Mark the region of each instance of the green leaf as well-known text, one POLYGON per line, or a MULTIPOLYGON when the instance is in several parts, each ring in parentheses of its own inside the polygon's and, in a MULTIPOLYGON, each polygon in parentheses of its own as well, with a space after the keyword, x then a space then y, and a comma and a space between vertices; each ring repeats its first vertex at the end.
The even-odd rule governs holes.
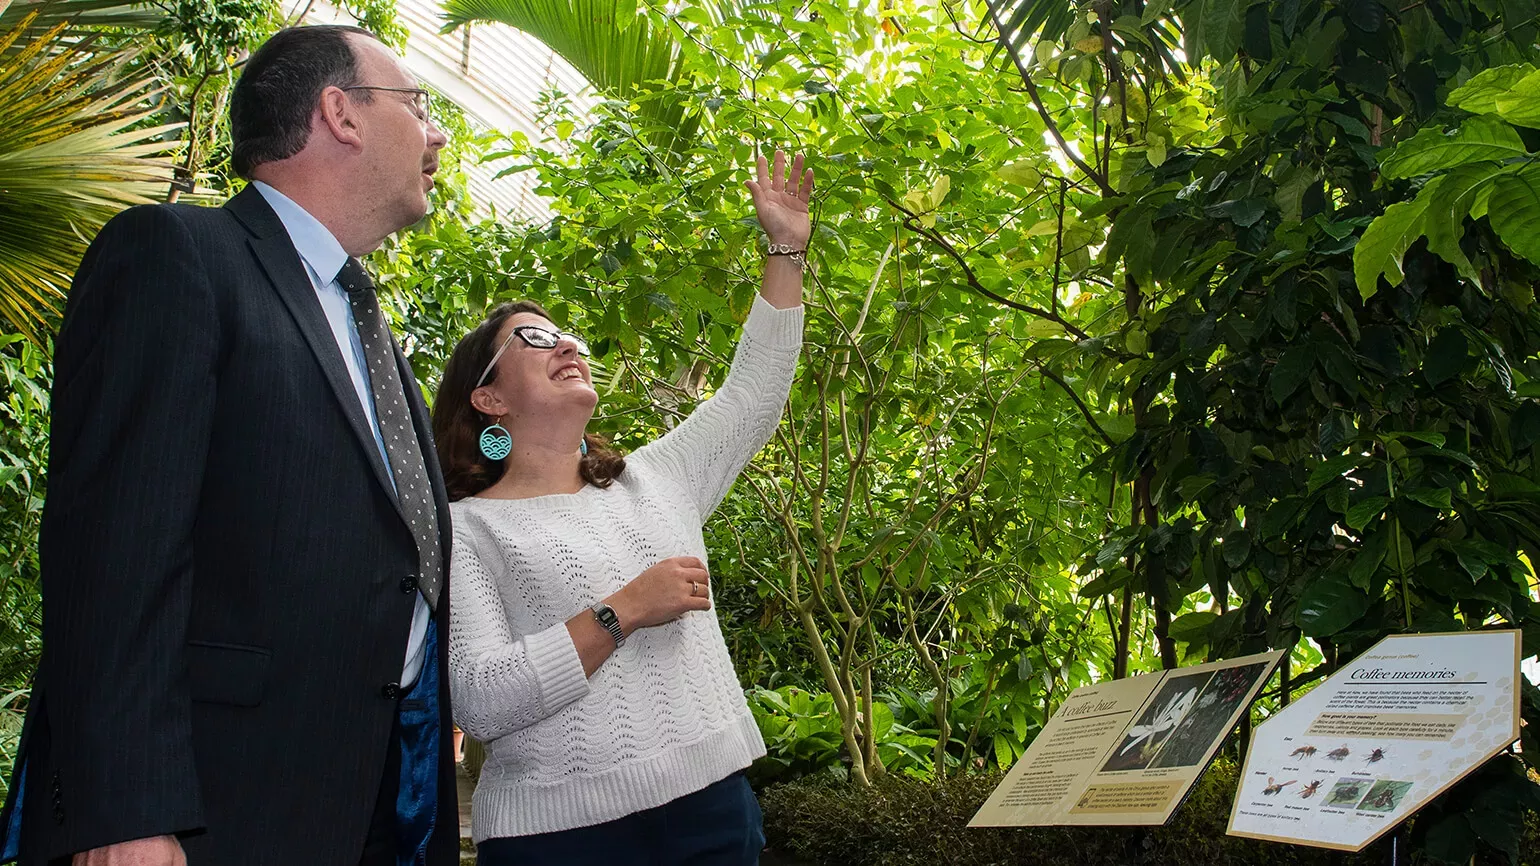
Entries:
POLYGON ((994 736, 994 754, 998 767, 1003 770, 1009 768, 1014 760, 1015 755, 1008 739, 1003 733, 997 732, 994 736))
POLYGON ((1360 120, 1340 112, 1330 111, 1324 111, 1321 116, 1330 120, 1338 126, 1349 136, 1361 142, 1368 142, 1371 137, 1368 127, 1360 120))
POLYGON ((1307 479, 1307 489, 1312 492, 1343 475, 1343 473, 1357 466, 1360 459, 1357 455, 1340 455, 1329 459, 1312 468, 1307 479))
POLYGON ((1130 353, 1136 355, 1143 355, 1148 350, 1148 333, 1141 327, 1134 325, 1125 332, 1124 339, 1125 348, 1130 353))
POLYGON ((1504 119, 1517 125, 1532 128, 1540 128, 1540 70, 1529 74, 1517 82, 1505 93, 1496 95, 1495 106, 1497 114, 1504 119))
MULTIPOLYGON (((1420 195, 1412 201, 1393 204, 1366 228, 1353 253, 1355 279, 1363 300, 1367 300, 1377 292, 1379 277, 1383 274, 1392 286, 1399 286, 1404 277, 1400 263, 1406 251, 1422 233, 1422 227, 1429 196, 1420 195)), ((1444 178, 1439 177, 1428 185, 1439 184, 1444 178)))
POLYGON ((1245 530, 1239 528, 1225 534, 1222 545, 1222 552, 1225 563, 1232 568, 1237 568, 1244 564, 1251 552, 1251 542, 1250 533, 1245 530))
POLYGON ((1436 387, 1459 374, 1466 364, 1468 353, 1468 343, 1463 333, 1457 327, 1444 327, 1430 344, 1423 363, 1423 373, 1429 384, 1436 387))
POLYGON ((1208 54, 1221 63, 1227 63, 1235 57, 1240 47, 1246 11, 1252 4, 1243 0, 1221 0, 1208 3, 1203 15, 1205 19, 1202 26, 1208 54))
POLYGON ((1134 419, 1130 415, 1117 414, 1099 417, 1099 422, 1104 431, 1116 442, 1124 442, 1135 433, 1136 427, 1134 419))
POLYGON ((1463 85, 1450 92, 1447 101, 1450 106, 1477 114, 1493 114, 1497 112, 1497 97, 1508 94, 1522 79, 1536 71, 1529 63, 1489 68, 1478 73, 1463 85))
POLYGON ((1426 186, 1417 197, 1428 196, 1424 227, 1428 240, 1429 250, 1456 267, 1466 278, 1477 279, 1476 273, 1459 245, 1465 233, 1465 220, 1480 197, 1490 191, 1499 178, 1515 171, 1515 166, 1492 163, 1477 163, 1462 166, 1444 176, 1441 182, 1430 190, 1426 186))
POLYGON ((1425 838, 1425 850, 1428 856, 1434 858, 1436 862, 1455 864, 1468 862, 1476 851, 1477 841, 1465 814, 1453 812, 1431 818, 1432 824, 1428 827, 1425 838))
POLYGON ((1493 229, 1514 253, 1540 265, 1540 164, 1534 164, 1504 180, 1492 189, 1488 209, 1488 216, 1493 229))
POLYGON ((1042 182, 1042 173, 1028 160, 1018 160, 1001 166, 997 171, 997 175, 1003 180, 1031 189, 1036 187, 1042 182))
POLYGON ((1351 507, 1346 514, 1345 521, 1350 528, 1356 531, 1361 530, 1373 519, 1382 513, 1389 501, 1386 497, 1373 496, 1351 507))
POLYGON ((1404 494, 1408 500, 1422 504, 1440 511, 1449 511, 1452 506, 1452 498, 1451 491, 1446 488, 1423 488, 1410 491, 1404 494))
POLYGON ((1407 178, 1477 162, 1499 161, 1526 156, 1527 151, 1512 125, 1491 117, 1479 116, 1466 120, 1455 132, 1447 133, 1435 128, 1424 129, 1398 146, 1381 164, 1383 175, 1393 178, 1407 178))
POLYGON ((1472 582, 1478 581, 1487 574, 1489 566, 1488 559, 1481 548, 1476 544, 1469 541, 1456 541, 1450 547, 1461 567, 1469 575, 1472 582))
POLYGON ((1190 643, 1196 642, 1200 643, 1208 641, 1210 626, 1218 619, 1218 615, 1210 611, 1196 611, 1180 616, 1170 622, 1168 629, 1168 635, 1173 639, 1190 643))
POLYGON ((1269 17, 1269 3, 1255 3, 1246 12, 1243 35, 1243 47, 1252 60, 1262 63, 1272 59, 1271 28, 1269 17))
POLYGON ((1367 591, 1374 575, 1379 569, 1386 555, 1388 543, 1391 533, 1388 529, 1382 529, 1368 538, 1353 561, 1349 569, 1348 576, 1351 583, 1360 589, 1367 591))
POLYGON ((1269 385, 1274 401, 1280 404, 1295 392, 1305 382, 1313 368, 1315 355, 1314 350, 1307 346, 1297 346, 1284 352, 1275 366, 1270 376, 1269 385))
POLYGON ((1368 611, 1371 602, 1368 595, 1350 583, 1345 574, 1338 572, 1329 572, 1309 582, 1301 596, 1296 616, 1297 623, 1308 637, 1326 637, 1348 628, 1368 611))

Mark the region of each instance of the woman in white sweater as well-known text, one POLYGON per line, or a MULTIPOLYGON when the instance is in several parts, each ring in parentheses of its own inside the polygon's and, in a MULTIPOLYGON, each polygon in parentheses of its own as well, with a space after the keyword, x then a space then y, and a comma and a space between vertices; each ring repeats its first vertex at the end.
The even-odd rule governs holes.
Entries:
POLYGON ((733 669, 714 610, 702 526, 750 459, 774 433, 792 382, 802 335, 801 290, 814 173, 777 151, 773 166, 759 158, 756 180, 746 183, 770 245, 761 291, 749 315, 729 374, 717 392, 668 434, 624 458, 584 431, 597 403, 581 338, 560 332, 537 305, 504 304, 455 348, 436 403, 434 426, 454 518, 449 665, 455 720, 486 745, 487 757, 473 801, 473 830, 481 866, 559 864, 756 864, 763 841, 758 806, 741 772, 766 751, 733 669))

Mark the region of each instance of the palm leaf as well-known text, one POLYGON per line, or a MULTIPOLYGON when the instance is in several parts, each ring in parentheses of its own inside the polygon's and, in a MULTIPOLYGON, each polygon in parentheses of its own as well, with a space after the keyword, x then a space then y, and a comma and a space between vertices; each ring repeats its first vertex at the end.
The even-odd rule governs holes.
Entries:
POLYGON ((637 101, 641 113, 661 133, 651 137, 652 142, 672 149, 675 144, 692 138, 696 124, 687 117, 681 100, 651 95, 658 83, 678 83, 681 70, 680 49, 672 32, 655 30, 646 18, 638 15, 635 0, 445 0, 446 33, 471 22, 489 21, 507 24, 540 40, 574 67, 601 92, 613 98, 637 101))
POLYGON ((78 25, 143 29, 152 29, 167 20, 167 13, 153 3, 124 0, 13 0, 0 0, 0 30, 11 30, 20 21, 30 15, 36 15, 32 25, 33 31, 44 30, 66 20, 78 25))
MULTIPOLYGON (((1186 65, 1175 57, 1171 49, 1178 44, 1182 32, 1179 13, 1197 13, 1200 0, 1170 0, 1161 11, 1152 10, 1146 0, 1111 0, 1096 7, 1099 17, 1094 29, 1098 32, 1111 21, 1136 22, 1144 41, 1130 40, 1115 31, 1108 35, 1116 50, 1142 55, 1144 67, 1172 74, 1181 79, 1185 77, 1186 65)), ((1080 5, 1070 0, 986 0, 987 18, 997 31, 999 42, 995 52, 1007 51, 1019 66, 1031 66, 1032 46, 1039 42, 1062 44, 1079 16, 1085 13, 1080 5)))
POLYGON ((118 78, 131 55, 120 51, 95 51, 90 43, 64 37, 69 23, 57 23, 30 41, 23 35, 37 24, 31 14, 0 35, 0 53, 8 44, 14 49, 0 61, 0 175, 0 320, 34 340, 45 332, 91 237, 107 219, 126 206, 154 201, 171 180, 171 165, 153 158, 174 146, 173 126, 149 126, 144 123, 153 112, 151 101, 158 92, 151 80, 118 78))

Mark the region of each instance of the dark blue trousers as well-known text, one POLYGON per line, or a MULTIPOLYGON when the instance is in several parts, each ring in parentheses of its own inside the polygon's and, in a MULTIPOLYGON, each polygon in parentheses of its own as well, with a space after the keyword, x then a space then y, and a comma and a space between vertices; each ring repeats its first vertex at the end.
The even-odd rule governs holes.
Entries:
POLYGON ((755 796, 741 771, 692 794, 688 794, 663 805, 598 825, 536 835, 487 839, 478 846, 478 866, 674 866, 756 866, 765 843, 761 813, 755 796))

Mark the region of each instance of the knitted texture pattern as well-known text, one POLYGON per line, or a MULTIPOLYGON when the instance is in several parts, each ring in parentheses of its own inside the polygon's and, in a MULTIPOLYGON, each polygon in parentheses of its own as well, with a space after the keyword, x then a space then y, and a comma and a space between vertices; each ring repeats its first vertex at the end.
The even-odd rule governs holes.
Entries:
POLYGON ((673 431, 628 456, 626 469, 610 487, 517 500, 467 498, 451 505, 454 523, 449 660, 454 717, 461 729, 485 743, 487 756, 472 802, 474 840, 541 833, 599 824, 668 802, 729 776, 766 752, 736 676, 714 610, 689 612, 673 623, 637 630, 588 679, 564 623, 666 557, 693 556, 708 561, 702 527, 746 464, 774 433, 789 393, 801 344, 803 309, 779 310, 757 297, 724 384, 673 431))

